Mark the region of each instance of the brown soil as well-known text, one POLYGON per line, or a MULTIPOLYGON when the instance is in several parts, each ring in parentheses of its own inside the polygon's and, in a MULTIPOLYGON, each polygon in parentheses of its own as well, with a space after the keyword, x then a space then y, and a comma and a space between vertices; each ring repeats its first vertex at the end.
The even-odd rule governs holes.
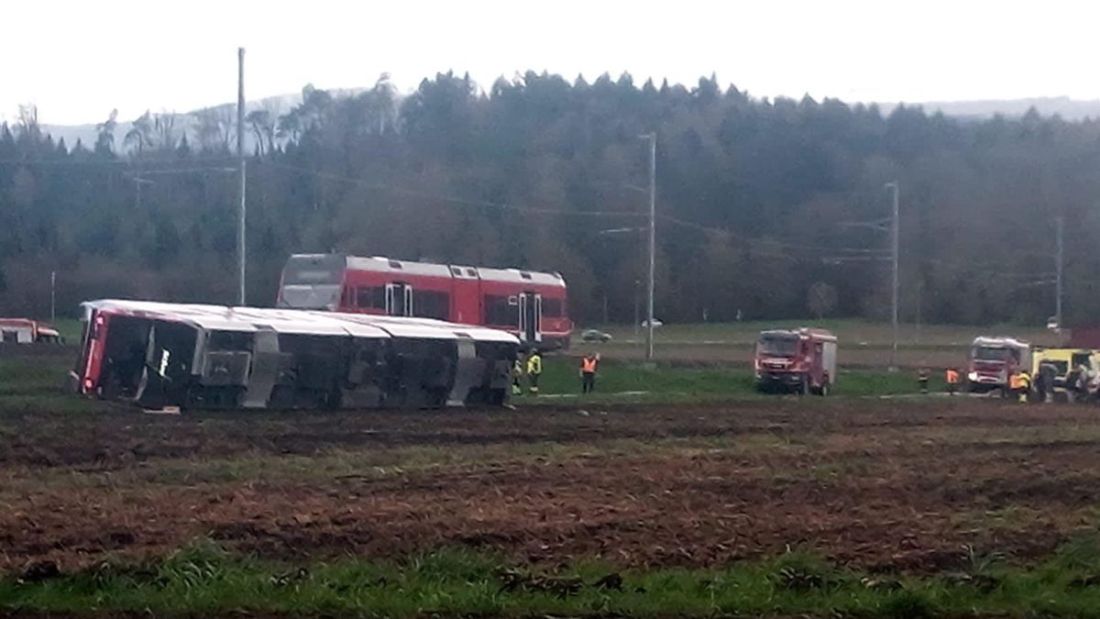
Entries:
POLYGON ((599 557, 625 565, 711 565, 798 548, 813 549, 842 562, 874 570, 936 571, 956 567, 966 558, 965 546, 1026 560, 1042 556, 1076 532, 1096 526, 1094 506, 1100 491, 1100 412, 1086 408, 1023 406, 999 402, 944 398, 927 402, 787 400, 700 406, 425 413, 254 414, 160 417, 124 412, 77 418, 49 414, 0 417, 0 572, 49 559, 69 569, 112 558, 158 557, 197 537, 208 536, 232 548, 280 558, 320 558, 346 554, 387 558, 454 544, 506 553, 516 560, 552 564, 580 557, 599 557), (309 465, 335 455, 392 454, 397 466, 330 473, 309 465), (156 474, 169 468, 230 467, 245 460, 262 463, 257 472, 221 477, 156 474), (296 474, 278 475, 292 458, 299 465, 296 474), (443 466, 444 457, 459 450, 462 459, 443 466), (416 463, 401 463, 417 447, 416 463))

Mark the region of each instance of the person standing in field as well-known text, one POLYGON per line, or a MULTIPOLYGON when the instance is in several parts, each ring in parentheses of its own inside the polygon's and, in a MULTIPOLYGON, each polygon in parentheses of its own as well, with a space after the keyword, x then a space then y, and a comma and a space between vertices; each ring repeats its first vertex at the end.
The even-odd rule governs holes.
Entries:
POLYGON ((598 353, 589 353, 582 358, 580 366, 580 375, 582 383, 582 394, 592 393, 594 389, 600 357, 598 353))
POLYGON ((929 374, 929 370, 922 367, 918 373, 918 381, 921 394, 928 394, 929 374))
POLYGON ((520 395, 523 391, 521 382, 524 376, 525 364, 524 360, 521 356, 516 358, 511 369, 512 387, 512 395, 520 395))
POLYGON ((960 375, 957 369, 953 367, 946 369, 945 378, 948 393, 953 396, 957 391, 960 380, 960 375))
POLYGON ((539 381, 542 371, 542 359, 538 348, 532 350, 527 359, 526 366, 526 373, 528 378, 529 388, 530 395, 538 395, 539 391, 539 381))
POLYGON ((1010 380, 1010 387, 1011 391, 1017 398, 1021 402, 1026 402, 1031 388, 1031 379, 1029 374, 1025 371, 1021 371, 1013 374, 1010 380))

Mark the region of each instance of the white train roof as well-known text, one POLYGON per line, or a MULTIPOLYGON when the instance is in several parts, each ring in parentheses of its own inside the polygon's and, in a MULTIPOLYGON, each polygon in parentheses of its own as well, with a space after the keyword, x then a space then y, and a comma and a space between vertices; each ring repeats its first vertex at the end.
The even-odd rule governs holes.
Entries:
POLYGON ((527 283, 550 286, 557 286, 564 287, 565 283, 560 274, 512 269, 477 268, 480 278, 484 281, 489 281, 513 283, 527 283))
POLYGON ((506 332, 482 327, 474 327, 430 319, 350 314, 318 311, 169 303, 109 299, 86 302, 82 305, 87 309, 103 310, 140 317, 187 323, 206 330, 253 332, 268 328, 280 333, 296 334, 345 335, 364 338, 379 338, 400 337, 434 339, 465 339, 518 344, 518 338, 506 332))
POLYGON ((376 272, 399 273, 414 275, 443 277, 448 278, 452 276, 450 266, 442 264, 397 260, 384 257, 364 257, 346 256, 346 264, 348 269, 376 272))
POLYGON ((457 324, 428 318, 401 317, 360 314, 334 313, 317 311, 316 313, 328 316, 338 316, 341 320, 373 325, 383 329, 395 337, 426 337, 450 339, 471 339, 479 341, 512 342, 518 343, 518 338, 504 331, 482 327, 457 324))
MULTIPOLYGON (((450 265, 434 263, 398 260, 380 256, 368 257, 345 256, 346 267, 351 270, 358 270, 396 274, 403 273, 413 275, 462 278, 469 279, 479 278, 485 281, 515 283, 529 283, 550 286, 566 286, 561 274, 525 270, 512 268, 503 269, 497 268, 472 267, 464 265, 450 265)), ((320 258, 325 255, 314 255, 302 254, 298 257, 320 258)))

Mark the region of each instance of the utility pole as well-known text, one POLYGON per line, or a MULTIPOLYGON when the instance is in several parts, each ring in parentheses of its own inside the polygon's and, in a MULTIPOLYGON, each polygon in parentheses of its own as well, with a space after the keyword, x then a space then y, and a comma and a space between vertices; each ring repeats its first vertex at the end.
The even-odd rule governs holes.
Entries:
POLYGON ((900 240, 899 201, 899 186, 897 180, 886 184, 886 188, 891 189, 893 197, 892 206, 891 238, 892 252, 892 346, 890 364, 890 371, 897 371, 899 308, 899 256, 900 240))
POLYGON ((56 271, 51 271, 50 286, 50 315, 51 323, 56 321, 56 271))
POLYGON ((238 261, 239 292, 238 303, 241 307, 246 305, 246 163, 244 149, 244 130, 245 106, 244 83, 244 60, 245 50, 242 46, 238 51, 238 67, 239 71, 238 88, 237 121, 237 153, 239 161, 239 194, 240 202, 239 206, 238 239, 237 245, 238 261))
POLYGON ((1058 329, 1063 328, 1063 275, 1064 253, 1063 237, 1064 229, 1064 220, 1062 216, 1055 217, 1056 229, 1056 252, 1055 256, 1056 264, 1056 280, 1055 321, 1058 329))
POLYGON ((648 284, 646 346, 645 362, 652 362, 654 355, 654 321, 655 271, 656 236, 656 212, 655 207, 656 177, 656 156, 657 136, 655 131, 640 137, 649 140, 650 147, 649 220, 648 253, 648 284))

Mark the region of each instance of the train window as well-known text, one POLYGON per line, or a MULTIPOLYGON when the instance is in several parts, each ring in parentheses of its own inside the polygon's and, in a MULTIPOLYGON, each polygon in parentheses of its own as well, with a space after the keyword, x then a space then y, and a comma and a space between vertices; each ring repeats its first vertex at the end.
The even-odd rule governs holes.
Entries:
POLYGON ((250 351, 252 347, 253 334, 246 332, 224 331, 210 331, 207 349, 210 351, 250 351))
POLYGON ((385 310, 385 287, 365 287, 356 289, 356 304, 359 309, 372 309, 385 310))
POLYGON ((471 277, 476 277, 477 274, 474 268, 467 268, 467 275, 471 277))
POLYGON ((457 277, 462 277, 463 273, 461 268, 455 267, 451 267, 452 274, 457 277))
POLYGON ((484 310, 484 322, 489 325, 512 326, 518 324, 518 304, 509 303, 509 297, 489 295, 485 295, 483 304, 484 310))
POLYGON ((394 269, 402 269, 402 264, 399 262, 394 260, 390 260, 389 262, 389 266, 394 269))
POLYGON ((521 272, 521 278, 528 280, 531 280, 532 278, 531 274, 528 272, 521 272))
POLYGON ((442 292, 414 289, 413 294, 413 314, 418 317, 432 318, 441 320, 445 320, 449 319, 450 309, 450 299, 447 293, 442 292))
POLYGON ((545 317, 556 318, 564 316, 562 299, 550 298, 544 298, 542 300, 542 315, 545 317))

